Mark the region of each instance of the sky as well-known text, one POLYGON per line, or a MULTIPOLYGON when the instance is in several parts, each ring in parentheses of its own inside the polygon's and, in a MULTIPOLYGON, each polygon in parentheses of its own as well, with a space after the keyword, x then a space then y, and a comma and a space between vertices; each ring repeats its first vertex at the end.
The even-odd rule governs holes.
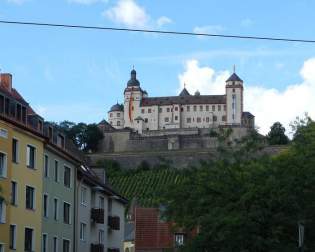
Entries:
MULTIPOLYGON (((311 44, 196 37, 88 30, 58 29, 0 24, 0 67, 2 72, 10 72, 13 76, 13 86, 19 91, 35 110, 47 120, 59 122, 65 120, 77 122, 96 123, 107 117, 107 112, 111 106, 117 102, 123 102, 123 92, 130 75, 130 71, 134 65, 142 88, 146 90, 150 96, 166 96, 177 95, 185 83, 188 90, 193 94, 197 89, 203 94, 224 94, 225 81, 232 72, 235 64, 237 74, 244 80, 244 109, 255 115, 256 124, 264 135, 275 121, 280 121, 290 133, 289 123, 306 112, 315 119, 315 44, 311 44)), ((266 1, 200 0, 191 1, 175 0, 0 0, 0 20, 58 23, 125 28, 151 29, 251 36, 284 37, 315 40, 313 13, 315 1, 309 0, 266 1)))

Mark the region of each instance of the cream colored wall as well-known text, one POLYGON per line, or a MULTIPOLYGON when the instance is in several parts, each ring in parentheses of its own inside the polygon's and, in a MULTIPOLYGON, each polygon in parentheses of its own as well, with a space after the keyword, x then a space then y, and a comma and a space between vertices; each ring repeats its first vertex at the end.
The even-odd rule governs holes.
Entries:
POLYGON ((12 164, 12 180, 17 182, 18 197, 17 198, 17 206, 13 206, 10 208, 11 220, 12 223, 17 225, 17 251, 24 251, 24 237, 25 227, 29 227, 34 229, 34 235, 35 239, 34 244, 35 251, 40 251, 41 247, 41 237, 42 229, 41 231, 42 209, 42 182, 43 160, 43 143, 41 139, 36 136, 18 128, 14 128, 13 135, 19 142, 19 160, 18 164, 12 164), (35 210, 27 210, 25 204, 26 197, 25 192, 26 184, 35 188, 35 210), (36 148, 36 158, 35 169, 27 168, 26 161, 26 147, 28 143, 36 148))
POLYGON ((12 137, 12 133, 11 126, 5 122, 1 120, 0 121, 0 129, 5 129, 8 133, 8 137, 6 138, 0 137, 0 152, 6 153, 7 155, 7 174, 6 178, 0 178, 0 186, 2 190, 1 195, 5 200, 7 204, 6 207, 6 222, 2 224, 0 224, 0 244, 4 244, 5 250, 5 252, 9 251, 9 238, 10 216, 10 205, 11 181, 11 161, 12 157, 11 155, 12 137))

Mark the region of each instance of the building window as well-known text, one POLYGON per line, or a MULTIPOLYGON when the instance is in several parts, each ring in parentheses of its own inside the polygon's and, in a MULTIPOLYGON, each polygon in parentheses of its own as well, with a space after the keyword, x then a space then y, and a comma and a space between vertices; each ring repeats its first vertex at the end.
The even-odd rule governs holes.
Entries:
POLYGON ((170 108, 165 109, 168 111, 166 112, 170 112, 170 108))
POLYGON ((31 228, 25 228, 25 235, 24 246, 24 250, 27 252, 33 252, 34 250, 34 230, 31 228))
POLYGON ((54 207, 53 205, 54 213, 54 220, 57 221, 58 219, 58 208, 59 204, 58 203, 58 199, 56 198, 54 198, 54 207))
POLYGON ((18 155, 19 153, 19 145, 18 140, 13 138, 12 141, 12 160, 14 163, 18 163, 19 159, 18 155))
POLYGON ((17 205, 17 182, 13 181, 11 181, 11 205, 17 205))
POLYGON ((49 175, 49 160, 48 155, 44 155, 44 176, 47 178, 49 175))
POLYGON ((184 237, 185 239, 184 234, 175 234, 175 244, 176 248, 178 246, 183 246, 184 244, 184 237))
POLYGON ((213 121, 217 121, 217 116, 213 116, 213 121))
POLYGON ((0 152, 0 177, 6 177, 7 175, 7 155, 4 153, 0 152))
POLYGON ((194 112, 195 111, 197 111, 197 106, 195 104, 193 107, 194 112))
POLYGON ((112 118, 113 114, 111 112, 110 114, 110 118, 112 118))
POLYGON ((66 147, 65 146, 65 137, 63 135, 59 134, 58 133, 57 140, 57 145, 61 147, 62 148, 66 147))
POLYGON ((218 111, 221 111, 221 105, 218 105, 218 111))
POLYGON ((5 223, 6 221, 6 207, 4 199, 0 198, 0 223, 5 223))
POLYGON ((169 118, 167 117, 165 117, 164 120, 165 122, 169 122, 169 118))
POLYGON ((224 111, 226 111, 226 105, 224 105, 224 111))
POLYGON ((191 118, 188 118, 186 119, 187 123, 191 123, 191 118))
POLYGON ((212 105, 212 111, 215 111, 215 105, 212 105))
POLYGON ((10 225, 10 232, 9 230, 10 234, 9 232, 10 237, 9 244, 10 249, 15 250, 16 250, 16 225, 10 225))
POLYGON ((148 123, 148 118, 145 118, 144 121, 146 123, 148 123))
POLYGON ((226 116, 222 116, 222 121, 226 121, 226 116))
POLYGON ((65 224, 70 224, 70 204, 69 204, 65 202, 64 201, 63 212, 63 219, 65 224))
POLYGON ((99 239, 99 244, 103 244, 104 242, 104 230, 99 230, 98 241, 99 239))
POLYGON ((179 120, 178 119, 178 116, 175 116, 175 121, 179 120))
POLYGON ((30 145, 27 145, 27 167, 33 169, 35 169, 36 151, 36 148, 30 145))
POLYGON ((148 110, 148 113, 151 113, 152 111, 150 107, 148 110))
POLYGON ((80 239, 81 241, 85 241, 86 237, 86 224, 84 223, 80 223, 80 239))
POLYGON ((83 187, 81 187, 81 204, 86 206, 87 204, 87 188, 83 187))
POLYGON ((132 106, 132 112, 134 110, 134 106, 132 106))
POLYGON ((0 129, 0 137, 7 139, 8 137, 8 131, 5 129, 0 129))
POLYGON ((54 170, 54 180, 55 182, 59 182, 59 163, 56 159, 55 161, 54 170))
POLYGON ((159 108, 159 113, 162 113, 163 109, 161 108, 159 108))
POLYGON ((42 234, 42 252, 47 252, 48 243, 48 239, 47 234, 42 234))
POLYGON ((190 106, 186 106, 188 107, 186 108, 188 113, 190 110, 190 106))
POLYGON ((200 111, 203 111, 203 107, 204 106, 200 105, 200 111))
POLYGON ((235 88, 234 89, 233 87, 232 92, 235 93, 235 88))
POLYGON ((63 252, 70 252, 70 241, 69 240, 65 240, 64 238, 63 243, 63 252))
POLYGON ((45 194, 43 196, 43 216, 47 218, 48 216, 48 196, 49 195, 45 194))
POLYGON ((53 252, 58 252, 58 239, 59 238, 55 237, 53 239, 53 252))
POLYGON ((178 107, 175 107, 175 111, 178 111, 178 107))
POLYGON ((68 187, 69 189, 71 185, 71 169, 68 167, 64 166, 64 186, 68 187))
POLYGON ((120 113, 117 113, 117 117, 120 117, 120 113))
POLYGON ((185 111, 184 110, 184 107, 181 107, 181 112, 185 111))
POLYGON ((197 123, 200 123, 201 122, 201 118, 199 117, 197 117, 197 123))
POLYGON ((35 208, 35 189, 33 187, 27 186, 26 187, 26 207, 27 209, 31 209, 34 210, 35 208))
POLYGON ((206 117, 206 122, 209 122, 210 121, 209 117, 206 117))
POLYGON ((209 105, 206 105, 206 111, 209 111, 209 105))
POLYGON ((108 215, 111 215, 112 213, 112 199, 108 199, 108 204, 107 209, 108 207, 107 212, 108 210, 108 215))
POLYGON ((105 200, 104 197, 100 196, 99 199, 99 207, 100 209, 104 209, 105 204, 105 200))
POLYGON ((117 126, 120 126, 120 121, 117 121, 117 126))
POLYGON ((141 113, 144 114, 145 113, 145 109, 141 109, 141 113))

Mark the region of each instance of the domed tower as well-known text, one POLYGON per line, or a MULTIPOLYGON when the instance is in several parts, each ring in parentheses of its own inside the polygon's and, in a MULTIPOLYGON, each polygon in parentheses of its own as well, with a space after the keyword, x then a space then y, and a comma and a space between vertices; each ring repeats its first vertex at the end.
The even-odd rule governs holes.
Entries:
POLYGON ((109 122, 114 128, 119 129, 123 129, 124 127, 124 107, 122 104, 118 104, 118 103, 114 105, 113 105, 109 111, 108 112, 108 120, 109 122))
POLYGON ((230 76, 226 82, 226 114, 227 124, 241 125, 241 122, 243 110, 243 81, 235 72, 230 76))
POLYGON ((125 127, 135 128, 134 127, 134 119, 138 117, 140 114, 140 106, 143 95, 143 91, 141 90, 140 83, 137 78, 137 74, 135 70, 133 69, 130 74, 131 74, 130 80, 127 83, 127 87, 125 88, 124 95, 124 123, 125 127))

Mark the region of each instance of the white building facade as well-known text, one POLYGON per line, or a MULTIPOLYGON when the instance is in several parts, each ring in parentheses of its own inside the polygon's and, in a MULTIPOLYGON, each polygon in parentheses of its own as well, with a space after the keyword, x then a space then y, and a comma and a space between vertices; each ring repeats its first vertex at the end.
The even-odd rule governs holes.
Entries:
POLYGON ((222 95, 201 95, 198 91, 192 96, 185 87, 178 96, 162 97, 149 97, 146 91, 142 90, 136 76, 136 71, 132 69, 130 78, 124 91, 124 104, 114 104, 108 113, 108 121, 116 129, 130 128, 141 134, 144 131, 170 129, 199 128, 213 128, 222 125, 242 126, 242 122, 247 121, 243 117, 249 115, 252 119, 253 117, 249 112, 243 113, 243 81, 234 72, 226 82, 226 92, 222 95))

